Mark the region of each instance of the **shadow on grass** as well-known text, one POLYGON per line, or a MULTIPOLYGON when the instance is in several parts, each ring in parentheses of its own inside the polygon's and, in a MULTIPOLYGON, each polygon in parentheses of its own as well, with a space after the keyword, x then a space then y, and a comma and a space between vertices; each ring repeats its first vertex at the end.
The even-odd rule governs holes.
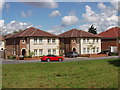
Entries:
POLYGON ((117 58, 119 59, 108 61, 108 62, 113 65, 117 67, 120 67, 120 58, 117 58))

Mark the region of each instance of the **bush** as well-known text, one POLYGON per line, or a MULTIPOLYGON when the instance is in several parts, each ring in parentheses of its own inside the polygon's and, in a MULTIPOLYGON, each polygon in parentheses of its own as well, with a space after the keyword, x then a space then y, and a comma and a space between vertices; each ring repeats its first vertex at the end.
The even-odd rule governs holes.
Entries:
POLYGON ((119 54, 117 52, 113 52, 112 54, 111 52, 111 56, 117 56, 119 54))
POLYGON ((24 58, 32 58, 32 56, 24 56, 24 58))
POLYGON ((6 58, 11 59, 16 59, 16 56, 9 56, 6 58))

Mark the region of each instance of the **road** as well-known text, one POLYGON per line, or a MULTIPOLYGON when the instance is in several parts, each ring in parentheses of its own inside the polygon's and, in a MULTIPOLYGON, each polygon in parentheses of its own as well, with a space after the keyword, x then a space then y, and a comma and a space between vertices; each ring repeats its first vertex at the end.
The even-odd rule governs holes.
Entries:
MULTIPOLYGON (((0 64, 16 64, 27 63, 48 63, 46 62, 41 62, 41 60, 14 60, 4 59, 0 59, 0 63, 1 62, 0 64)), ((62 62, 66 62, 77 61, 90 60, 99 60, 103 59, 101 60, 107 59, 114 58, 118 59, 118 56, 108 56, 110 57, 105 57, 91 58, 85 58, 81 57, 75 58, 64 58, 66 59, 62 62)), ((52 63, 54 62, 49 62, 52 63)), ((56 60, 55 62, 57 62, 56 60)))

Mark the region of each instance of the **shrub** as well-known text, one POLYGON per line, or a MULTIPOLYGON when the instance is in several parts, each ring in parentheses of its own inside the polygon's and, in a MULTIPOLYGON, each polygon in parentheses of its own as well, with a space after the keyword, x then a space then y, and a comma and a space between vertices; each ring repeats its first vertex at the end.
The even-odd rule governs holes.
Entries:
POLYGON ((6 58, 11 59, 16 59, 16 56, 9 56, 6 58))
POLYGON ((117 52, 113 52, 112 54, 111 52, 111 56, 117 56, 119 54, 117 52))

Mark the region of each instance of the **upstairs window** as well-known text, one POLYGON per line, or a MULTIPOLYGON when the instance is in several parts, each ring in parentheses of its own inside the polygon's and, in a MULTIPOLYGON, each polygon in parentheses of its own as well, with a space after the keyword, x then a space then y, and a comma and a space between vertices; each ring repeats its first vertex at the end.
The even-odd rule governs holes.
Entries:
POLYGON ((83 39, 84 44, 86 41, 86 39, 83 39))
POLYGON ((89 39, 87 39, 87 42, 89 42, 89 39))
POLYGON ((52 43, 56 43, 56 40, 54 39, 52 39, 52 43))
POLYGON ((48 39, 48 43, 51 43, 51 39, 48 39))
POLYGON ((34 39, 34 44, 37 44, 37 39, 34 39))
POLYGON ((98 39, 95 41, 98 42, 100 40, 98 39))
POLYGON ((95 39, 93 39, 93 42, 95 42, 95 39))
POLYGON ((42 43, 43 39, 39 39, 39 44, 42 44, 43 42, 42 43))

